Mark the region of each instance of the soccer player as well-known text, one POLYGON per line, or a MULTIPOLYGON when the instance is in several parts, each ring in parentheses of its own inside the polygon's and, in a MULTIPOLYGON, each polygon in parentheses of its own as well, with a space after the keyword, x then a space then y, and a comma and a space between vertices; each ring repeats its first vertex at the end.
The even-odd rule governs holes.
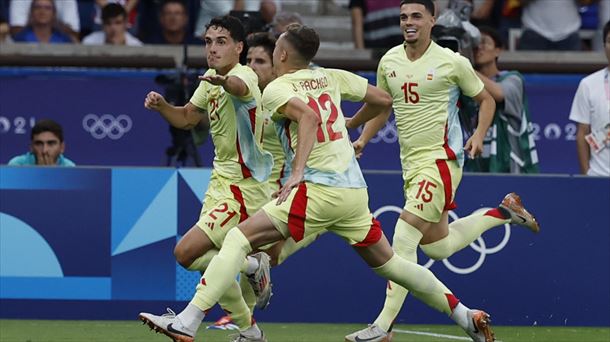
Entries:
MULTIPOLYGON (((201 77, 202 81, 189 102, 183 108, 170 105, 159 93, 150 92, 145 99, 145 107, 159 112, 173 126, 186 129, 192 128, 201 121, 209 124, 215 148, 214 168, 203 203, 199 220, 179 241, 174 252, 178 263, 190 270, 203 272, 220 248, 228 230, 252 215, 270 198, 266 182, 272 169, 272 156, 261 149, 260 145, 263 129, 263 119, 260 107, 261 95, 256 74, 248 67, 239 64, 239 56, 243 48, 245 33, 239 19, 229 16, 215 18, 207 25, 204 37, 206 43, 208 71, 201 77)), ((233 283, 223 295, 219 303, 226 311, 231 311, 234 322, 244 331, 258 335, 263 335, 251 318, 251 314, 241 294, 238 282, 233 278, 233 283)), ((243 257, 241 270, 255 280, 260 278, 268 267, 269 257, 262 252, 253 256, 243 257)))
POLYGON ((294 23, 280 36, 273 54, 274 67, 279 77, 267 86, 263 94, 263 106, 272 112, 276 121, 282 129, 280 135, 287 154, 287 173, 277 199, 268 203, 256 214, 229 231, 219 253, 212 261, 202 277, 193 301, 177 316, 159 316, 143 314, 151 326, 167 334, 176 341, 193 341, 192 337, 208 310, 216 303, 233 281, 245 256, 259 246, 281 240, 289 236, 299 241, 305 237, 326 230, 333 232, 347 241, 375 272, 410 289, 415 296, 434 308, 445 313, 471 334, 491 334, 486 320, 471 317, 471 311, 465 306, 427 269, 394 254, 378 223, 369 211, 366 186, 346 130, 344 117, 339 106, 341 99, 365 102, 353 118, 354 124, 362 124, 380 113, 390 110, 391 98, 387 93, 368 84, 366 79, 342 70, 330 69, 307 69, 319 46, 319 39, 315 30, 294 23))
MULTIPOLYGON (((467 246, 489 228, 510 222, 523 225, 538 233, 539 227, 533 216, 524 209, 518 196, 513 193, 507 195, 499 206, 482 214, 473 214, 448 224, 448 211, 456 207, 453 201, 456 189, 461 179, 464 151, 472 157, 481 154, 484 137, 492 121, 495 103, 467 59, 448 49, 442 48, 431 40, 431 29, 435 22, 433 0, 402 0, 400 8, 400 25, 406 42, 389 50, 380 61, 377 74, 377 85, 391 94, 398 129, 406 204, 395 226, 393 250, 404 259, 417 263, 417 245, 430 257, 436 260, 444 259, 467 246), (474 98, 480 105, 478 127, 462 149, 462 135, 456 103, 461 90, 464 95, 474 98)), ((401 308, 408 290, 391 281, 387 287, 384 307, 375 322, 367 328, 346 336, 346 341, 387 341, 393 322, 401 308)), ((385 123, 381 116, 366 124, 360 138, 353 143, 357 153, 361 153, 365 145, 385 123)), ((493 341, 492 333, 488 325, 483 334, 467 330, 474 341, 493 341)), ((468 316, 478 322, 489 322, 489 315, 483 311, 469 310, 468 316)), ((358 123, 352 120, 347 124, 349 128, 357 127, 358 123)))

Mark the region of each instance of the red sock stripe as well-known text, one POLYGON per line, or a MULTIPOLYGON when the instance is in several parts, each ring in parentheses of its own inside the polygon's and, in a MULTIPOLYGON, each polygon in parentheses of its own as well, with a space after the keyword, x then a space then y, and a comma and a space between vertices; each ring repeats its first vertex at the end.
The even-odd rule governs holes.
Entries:
POLYGON ((238 155, 238 161, 241 167, 242 175, 244 179, 252 177, 251 171, 249 169, 246 165, 243 159, 239 142, 239 135, 236 140, 236 147, 238 155))
POLYGON ((502 214, 499 209, 495 208, 487 211, 484 215, 485 216, 490 216, 503 220, 507 219, 502 215, 502 214))
POLYGON ((459 303, 460 302, 458 298, 457 298, 452 294, 445 294, 446 298, 447 298, 448 304, 452 312, 455 308, 459 303))
POLYGON ((378 221, 374 218, 373 217, 372 222, 372 223, 366 237, 361 242, 354 244, 354 246, 359 247, 367 247, 372 245, 378 242, 383 234, 382 231, 379 221, 378 221))
POLYGON ((248 218, 248 216, 245 204, 242 193, 238 186, 234 185, 230 185, 231 192, 233 193, 234 198, 240 205, 240 223, 242 222, 248 218))
POLYGON ((291 205, 288 217, 288 227, 291 235, 296 242, 298 242, 303 239, 304 235, 304 226, 306 218, 307 198, 307 188, 305 183, 301 183, 298 188, 291 205))
POLYGON ((452 178, 446 161, 438 159, 436 162, 440 174, 444 189, 445 197, 445 203, 444 210, 451 210, 457 208, 456 204, 452 200, 452 178))

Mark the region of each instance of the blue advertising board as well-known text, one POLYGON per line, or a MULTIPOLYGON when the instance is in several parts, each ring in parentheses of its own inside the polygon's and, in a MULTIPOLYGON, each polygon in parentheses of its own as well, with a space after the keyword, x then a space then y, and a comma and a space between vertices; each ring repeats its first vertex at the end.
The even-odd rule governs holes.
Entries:
MULTIPOLYGON (((31 168, 0 167, 0 318, 92 319, 134 319, 140 311, 162 312, 167 305, 179 311, 193 295, 200 274, 183 270, 174 260, 173 249, 176 242, 196 221, 211 172, 207 169, 138 168, 31 168)), ((456 198, 458 208, 451 212, 451 220, 485 207, 495 207, 507 192, 516 191, 541 223, 541 234, 534 234, 521 227, 501 226, 487 232, 475 243, 446 260, 432 262, 423 254, 419 254, 419 263, 428 267, 468 306, 489 309, 498 325, 610 326, 610 248, 610 218, 606 209, 610 207, 610 183, 608 179, 567 176, 513 176, 465 175, 456 198)), ((385 293, 385 282, 374 274, 342 240, 326 233, 310 247, 297 253, 273 270, 274 294, 270 309, 255 313, 259 321, 292 322, 371 322, 382 306, 385 293)), ((387 236, 391 238, 395 222, 404 203, 401 177, 398 172, 366 172, 371 209, 380 221, 387 236)), ((448 323, 449 319, 409 297, 397 323, 448 323)), ((209 316, 215 320, 220 311, 209 316)))
MULTIPOLYGON (((172 144, 168 125, 157 113, 144 109, 143 102, 147 93, 152 90, 163 92, 162 88, 153 80, 160 72, 55 70, 0 68, 0 163, 7 163, 10 157, 27 152, 30 129, 38 119, 53 118, 65 127, 66 156, 81 165, 134 166, 165 166, 167 159, 165 151, 172 144)), ((576 125, 568 120, 572 99, 582 75, 526 75, 526 92, 529 98, 530 112, 533 119, 541 172, 578 174, 578 164, 575 143, 576 125)), ((392 119, 367 146, 365 156, 360 162, 363 169, 374 170, 400 170, 400 165, 396 129, 392 119)), ((199 148, 204 166, 211 166, 213 150, 210 142, 199 148)), ((345 102, 342 106, 347 117, 352 116, 360 104, 345 102)), ((360 73, 374 83, 374 73, 360 73)))

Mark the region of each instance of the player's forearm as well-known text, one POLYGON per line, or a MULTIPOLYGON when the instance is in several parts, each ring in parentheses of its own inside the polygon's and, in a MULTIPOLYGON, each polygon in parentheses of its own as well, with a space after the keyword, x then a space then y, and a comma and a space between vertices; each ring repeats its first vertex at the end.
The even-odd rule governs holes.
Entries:
POLYGON ((162 116, 168 123, 174 127, 187 130, 192 128, 196 125, 191 123, 187 119, 187 111, 185 106, 178 107, 168 104, 166 104, 159 108, 159 112, 162 116))
POLYGON ((229 94, 240 97, 244 96, 248 94, 248 89, 246 85, 240 78, 233 76, 227 76, 225 81, 222 86, 229 94))
POLYGON ((385 126, 388 119, 391 113, 391 109, 386 109, 365 124, 364 128, 358 140, 366 144, 376 135, 379 130, 385 126))
POLYGON ((495 102, 491 96, 486 96, 480 103, 480 107, 478 115, 478 124, 476 129, 473 135, 477 135, 480 137, 484 137, 486 134, 493 121, 494 114, 496 106, 495 102))
POLYGON ((292 165, 293 172, 303 174, 308 159, 313 149, 316 137, 316 131, 320 120, 314 115, 301 115, 298 121, 298 137, 297 146, 294 159, 292 165))

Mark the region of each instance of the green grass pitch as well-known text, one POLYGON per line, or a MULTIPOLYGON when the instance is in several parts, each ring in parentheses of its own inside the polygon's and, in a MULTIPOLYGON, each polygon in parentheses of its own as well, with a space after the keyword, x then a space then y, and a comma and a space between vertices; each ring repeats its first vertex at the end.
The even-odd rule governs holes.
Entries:
MULTIPOLYGON (((0 342, 83 342, 88 341, 111 342, 140 341, 144 342, 169 341, 163 334, 156 334, 138 321, 60 321, 38 320, 0 320, 0 342)), ((522 327, 496 326, 494 329, 498 340, 505 342, 538 342, 542 341, 555 342, 610 342, 610 328, 572 327, 522 327)), ((310 324, 288 323, 270 323, 258 322, 270 342, 344 342, 343 336, 364 326, 360 324, 310 324)), ((460 329, 454 326, 436 325, 396 325, 393 342, 436 342, 469 341, 460 329)), ((213 331, 205 330, 205 325, 209 322, 204 322, 196 337, 196 341, 215 342, 229 342, 229 335, 235 333, 231 331, 213 331)))

